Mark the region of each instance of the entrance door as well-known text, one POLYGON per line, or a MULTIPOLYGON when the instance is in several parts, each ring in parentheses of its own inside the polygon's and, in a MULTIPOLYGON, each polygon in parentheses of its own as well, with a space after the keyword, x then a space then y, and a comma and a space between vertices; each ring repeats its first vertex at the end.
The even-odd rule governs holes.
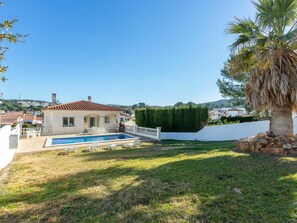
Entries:
POLYGON ((95 122, 95 120, 96 122, 95 117, 90 117, 89 122, 89 127, 91 128, 96 126, 95 122))

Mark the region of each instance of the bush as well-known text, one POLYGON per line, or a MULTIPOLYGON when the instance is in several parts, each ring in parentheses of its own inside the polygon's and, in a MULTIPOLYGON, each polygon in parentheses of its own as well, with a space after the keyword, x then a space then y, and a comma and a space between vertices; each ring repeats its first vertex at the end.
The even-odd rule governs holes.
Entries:
POLYGON ((198 131, 202 128, 207 124, 208 116, 208 109, 204 107, 198 106, 194 106, 190 105, 190 106, 177 107, 167 108, 144 108, 135 110, 135 114, 136 124, 139 126, 152 128, 161 127, 163 132, 194 132, 198 131))
POLYGON ((35 125, 31 124, 24 123, 23 125, 22 123, 22 128, 34 128, 38 127, 38 125, 34 124, 35 125))
POLYGON ((255 116, 242 116, 244 117, 238 116, 233 116, 235 117, 228 116, 230 117, 221 117, 221 121, 224 123, 240 123, 249 122, 258 121, 258 118, 255 116))

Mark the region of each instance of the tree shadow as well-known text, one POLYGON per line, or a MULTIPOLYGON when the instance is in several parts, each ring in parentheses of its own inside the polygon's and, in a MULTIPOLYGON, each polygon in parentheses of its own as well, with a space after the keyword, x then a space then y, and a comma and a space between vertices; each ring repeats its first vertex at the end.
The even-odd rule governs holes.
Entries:
POLYGON ((128 149, 116 150, 112 151, 108 150, 98 152, 88 153, 80 155, 86 157, 86 161, 100 161, 113 159, 116 160, 147 159, 152 159, 158 157, 174 157, 178 155, 184 154, 188 155, 196 155, 199 153, 204 153, 212 151, 214 152, 219 150, 222 151, 229 151, 229 149, 234 148, 233 144, 230 144, 230 141, 220 142, 210 142, 186 141, 182 142, 174 140, 171 140, 164 142, 147 147, 134 149, 128 149), (163 149, 167 144, 170 145, 170 149, 163 149), (170 150, 170 152, 167 151, 170 150))
POLYGON ((256 155, 217 156, 197 159, 192 158, 167 163, 158 167, 149 169, 126 168, 118 165, 105 169, 97 169, 66 176, 39 184, 35 185, 40 189, 38 193, 19 194, 2 198, 2 204, 7 205, 13 203, 24 203, 36 205, 30 209, 0 216, 0 220, 8 222, 34 221, 34 215, 41 222, 55 221, 68 222, 176 222, 184 221, 193 222, 292 222, 297 221, 296 203, 297 183, 293 176, 297 171, 297 162, 267 155, 256 155), (131 178, 126 184, 120 180, 131 178), (234 188, 238 188, 242 193, 234 192, 234 188), (116 188, 114 184, 120 184, 116 188))

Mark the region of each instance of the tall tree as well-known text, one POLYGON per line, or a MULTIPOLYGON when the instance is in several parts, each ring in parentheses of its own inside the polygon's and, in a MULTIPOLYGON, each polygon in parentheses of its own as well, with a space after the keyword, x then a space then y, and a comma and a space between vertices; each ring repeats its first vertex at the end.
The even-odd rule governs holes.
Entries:
POLYGON ((236 75, 243 73, 250 73, 246 86, 246 92, 247 100, 257 109, 271 109, 270 131, 275 135, 282 135, 284 136, 293 134, 293 129, 292 110, 297 107, 297 41, 297 0, 260 0, 253 3, 256 8, 256 15, 255 19, 246 18, 242 19, 236 18, 236 20, 229 25, 228 30, 230 34, 236 35, 236 40, 231 46, 231 52, 234 56, 230 62, 230 66, 231 74, 236 75))
POLYGON ((240 75, 232 75, 230 71, 230 60, 232 59, 228 59, 224 64, 224 66, 221 70, 221 74, 222 78, 217 79, 217 85, 222 96, 223 97, 229 99, 229 103, 233 106, 241 106, 245 107, 248 111, 252 111, 252 106, 247 102, 245 92, 246 83, 247 83, 249 77, 249 73, 243 73, 240 75))
MULTIPOLYGON (((12 33, 12 28, 13 30, 14 25, 17 21, 17 19, 12 19, 14 20, 5 20, 2 22, 0 22, 0 27, 1 31, 0 36, 0 67, 1 79, 3 82, 7 79, 6 78, 4 74, 6 71, 8 67, 3 65, 2 66, 2 62, 5 58, 5 55, 8 49, 7 45, 4 43, 15 43, 19 41, 23 36, 19 34, 15 33, 12 33)), ((0 6, 4 5, 2 4, 4 3, 0 2, 0 6)))

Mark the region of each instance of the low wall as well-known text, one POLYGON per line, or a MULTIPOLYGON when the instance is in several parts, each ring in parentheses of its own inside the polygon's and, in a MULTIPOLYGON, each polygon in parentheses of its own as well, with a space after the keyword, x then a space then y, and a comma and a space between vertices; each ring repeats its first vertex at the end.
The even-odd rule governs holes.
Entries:
MULTIPOLYGON (((189 140, 212 141, 236 140, 246 137, 253 136, 261 132, 269 131, 269 121, 258 121, 256 122, 251 122, 245 123, 233 124, 214 126, 208 126, 197 132, 193 133, 169 132, 161 132, 161 140, 167 139, 184 140, 189 140)), ((297 119, 294 117, 294 132, 297 133, 297 119)))
POLYGON ((7 166, 12 160, 15 153, 15 149, 17 149, 18 140, 20 135, 20 130, 17 128, 13 130, 12 130, 10 125, 6 125, 0 129, 0 169, 1 169, 7 166))

